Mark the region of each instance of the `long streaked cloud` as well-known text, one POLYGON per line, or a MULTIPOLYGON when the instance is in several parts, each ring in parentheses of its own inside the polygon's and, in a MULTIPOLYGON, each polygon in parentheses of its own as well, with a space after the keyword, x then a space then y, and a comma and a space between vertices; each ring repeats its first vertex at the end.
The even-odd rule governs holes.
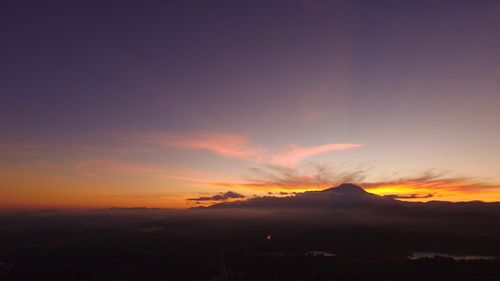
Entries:
POLYGON ((375 182, 367 182, 363 183, 364 187, 371 192, 381 195, 386 195, 393 196, 397 199, 415 201, 440 200, 465 201, 475 200, 496 201, 500 201, 500 185, 496 184, 490 183, 483 179, 461 176, 455 176, 445 172, 430 170, 414 177, 406 177, 392 180, 375 182))
POLYGON ((304 159, 315 155, 337 151, 343 151, 361 147, 363 144, 345 143, 328 143, 315 146, 284 145, 284 148, 275 152, 253 143, 249 138, 243 135, 231 134, 197 133, 189 134, 143 134, 138 137, 141 141, 166 147, 193 150, 199 150, 208 151, 226 158, 235 158, 248 160, 254 162, 270 164, 275 166, 290 167, 295 167, 304 159))
POLYGON ((466 193, 469 192, 473 193, 482 190, 488 190, 498 188, 498 186, 490 184, 479 178, 468 177, 464 176, 453 176, 448 172, 431 169, 426 171, 419 175, 412 177, 404 177, 392 180, 373 182, 365 182, 364 186, 369 189, 374 191, 383 189, 389 187, 405 187, 421 191, 438 189, 436 190, 445 190, 449 192, 462 192, 466 193))
POLYGON ((335 143, 330 143, 328 144, 319 145, 317 146, 303 147, 296 145, 291 145, 287 146, 284 150, 273 156, 272 163, 275 165, 286 167, 294 167, 303 159, 311 156, 329 152, 338 151, 343 151, 352 149, 357 148, 362 146, 361 144, 335 143))
POLYGON ((79 143, 68 146, 37 146, 29 145, 0 143, 0 155, 14 156, 19 158, 31 156, 36 152, 64 149, 74 154, 89 155, 97 155, 101 154, 126 156, 131 155, 149 155, 158 153, 160 147, 181 150, 206 151, 225 158, 244 160, 248 162, 293 168, 307 158, 324 153, 343 151, 358 148, 364 145, 355 143, 327 143, 311 146, 302 146, 295 144, 284 144, 276 149, 270 149, 257 144, 246 135, 231 133, 218 133, 195 132, 191 133, 133 133, 121 135, 105 135, 108 142, 102 145, 91 146, 79 143))
POLYGON ((246 196, 242 194, 236 192, 230 191, 226 191, 228 192, 220 193, 210 196, 204 196, 193 198, 189 198, 186 200, 190 201, 194 201, 198 202, 205 201, 224 201, 230 199, 241 199, 246 198, 246 196))
POLYGON ((168 147, 186 149, 199 150, 203 150, 211 152, 227 158, 235 158, 259 160, 263 157, 265 152, 263 148, 257 146, 251 143, 247 137, 241 135, 233 134, 196 133, 189 134, 147 134, 139 136, 142 140, 152 144, 156 144, 168 147))
POLYGON ((416 199, 424 199, 433 198, 434 196, 435 195, 431 193, 423 194, 418 194, 412 193, 414 194, 398 194, 384 195, 384 197, 395 199, 403 200, 416 199))

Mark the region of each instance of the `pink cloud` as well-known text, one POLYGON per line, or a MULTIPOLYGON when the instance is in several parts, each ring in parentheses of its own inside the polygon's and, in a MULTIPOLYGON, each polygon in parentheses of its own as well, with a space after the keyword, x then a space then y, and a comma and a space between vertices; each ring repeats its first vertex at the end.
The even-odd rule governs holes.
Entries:
POLYGON ((259 160, 264 157, 264 149, 254 145, 244 136, 233 134, 220 134, 198 133, 196 134, 181 134, 183 135, 165 134, 149 135, 144 139, 149 142, 171 147, 175 147, 185 149, 205 150, 228 158, 259 160))
POLYGON ((140 135, 139 139, 144 142, 175 148, 207 151, 228 158, 242 159, 261 163, 265 163, 285 167, 295 167, 302 159, 315 155, 330 152, 347 150, 363 146, 360 144, 338 143, 332 143, 308 147, 303 147, 296 145, 289 145, 280 151, 276 153, 263 148, 253 143, 246 137, 242 135, 232 134, 195 133, 189 134, 154 134, 140 135))
POLYGON ((299 162, 305 158, 315 155, 329 152, 351 150, 349 149, 357 148, 363 146, 360 144, 335 143, 326 144, 317 146, 306 147, 302 147, 295 145, 290 145, 281 152, 273 156, 272 163, 275 165, 286 167, 292 167, 296 166, 299 162))

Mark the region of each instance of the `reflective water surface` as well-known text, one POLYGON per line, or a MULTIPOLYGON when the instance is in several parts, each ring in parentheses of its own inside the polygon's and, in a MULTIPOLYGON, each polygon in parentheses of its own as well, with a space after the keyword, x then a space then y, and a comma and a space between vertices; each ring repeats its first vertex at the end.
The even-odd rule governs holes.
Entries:
POLYGON ((408 257, 411 259, 428 258, 432 258, 438 256, 442 257, 451 258, 455 260, 489 260, 499 258, 494 256, 473 255, 456 255, 440 253, 432 252, 414 252, 408 257))

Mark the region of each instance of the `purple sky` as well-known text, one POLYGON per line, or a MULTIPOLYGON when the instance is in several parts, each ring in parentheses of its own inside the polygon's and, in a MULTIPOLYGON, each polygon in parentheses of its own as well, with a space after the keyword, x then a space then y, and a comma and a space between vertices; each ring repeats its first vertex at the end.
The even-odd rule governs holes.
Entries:
MULTIPOLYGON (((0 129, 3 158, 0 162, 3 174, 22 165, 44 162, 58 165, 53 174, 74 177, 79 163, 93 161, 154 168, 190 169, 244 181, 255 166, 279 166, 296 168, 300 163, 330 165, 346 170, 361 166, 366 168, 366 181, 384 181, 392 177, 413 175, 434 169, 462 177, 472 177, 500 184, 500 1, 402 1, 252 0, 202 1, 128 1, 60 1, 0 0, 0 129), (337 149, 342 144, 356 146, 351 149, 337 149), (128 153, 114 153, 112 148, 120 148, 128 153), (230 147, 224 152, 215 144, 230 147)), ((199 183, 195 186, 167 179, 162 184, 167 193, 179 190, 195 192, 225 191, 199 183)), ((11 190, 19 183, 13 178, 11 190)))

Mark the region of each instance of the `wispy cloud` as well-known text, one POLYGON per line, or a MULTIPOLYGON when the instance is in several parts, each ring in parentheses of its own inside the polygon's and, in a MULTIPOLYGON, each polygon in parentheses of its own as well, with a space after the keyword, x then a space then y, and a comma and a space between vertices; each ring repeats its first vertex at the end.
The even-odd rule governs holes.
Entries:
POLYGON ((493 196, 500 190, 500 186, 488 183, 482 179, 449 175, 449 173, 432 170, 426 171, 417 176, 392 179, 384 181, 371 182, 365 181, 369 168, 361 167, 344 170, 334 169, 327 165, 317 165, 307 171, 300 167, 290 168, 275 166, 262 166, 252 169, 252 176, 246 180, 239 182, 218 182, 213 185, 229 188, 249 189, 276 193, 280 191, 288 192, 292 191, 299 192, 310 190, 319 190, 338 185, 343 182, 354 182, 371 192, 381 195, 404 200, 423 200, 433 198, 440 200, 474 200, 474 196, 478 199, 490 201, 500 199, 500 196, 493 196))
POLYGON ((229 158, 234 158, 258 160, 263 158, 265 151, 264 149, 253 144, 250 141, 247 137, 241 135, 233 134, 194 133, 193 133, 191 134, 148 134, 142 136, 142 140, 153 144, 157 144, 170 147, 185 149, 204 150, 229 158))
POLYGON ((462 176, 455 176, 451 175, 447 172, 432 169, 424 172, 420 175, 413 177, 405 177, 391 180, 375 182, 368 182, 364 183, 364 186, 369 189, 375 191, 382 190, 393 187, 395 188, 399 187, 422 191, 426 191, 439 190, 449 192, 454 192, 471 193, 488 190, 494 188, 498 188, 498 186, 486 183, 484 180, 477 178, 462 176))
POLYGON ((361 144, 341 143, 330 143, 305 147, 297 145, 284 145, 284 148, 275 152, 256 144, 244 135, 232 134, 198 133, 192 133, 190 134, 144 134, 139 136, 140 140, 147 143, 159 145, 167 147, 191 150, 199 150, 208 151, 223 157, 230 158, 244 159, 249 161, 261 163, 271 164, 275 166, 290 167, 294 167, 300 163, 303 159, 316 155, 329 152, 350 150, 362 146, 361 144))
POLYGON ((319 145, 317 146, 303 147, 296 145, 289 145, 283 150, 277 154, 273 156, 272 163, 275 165, 286 167, 295 167, 299 162, 305 158, 315 155, 329 152, 338 151, 343 151, 352 149, 357 148, 362 146, 361 144, 333 143, 319 145))
POLYGON ((291 168, 279 166, 267 165, 263 165, 251 168, 252 175, 244 181, 236 182, 214 183, 215 185, 229 187, 235 187, 265 191, 274 190, 295 190, 297 191, 321 189, 345 182, 362 182, 365 177, 366 169, 362 168, 358 168, 347 170, 335 169, 328 165, 324 164, 318 164, 314 165, 310 165, 306 168, 291 168))
POLYGON ((447 173, 434 170, 429 170, 421 175, 413 177, 407 177, 391 180, 375 182, 367 182, 363 183, 364 187, 371 192, 381 195, 398 195, 399 199, 408 200, 416 200, 420 201, 432 198, 438 200, 443 200, 462 201, 473 200, 496 201, 500 200, 500 187, 498 184, 490 183, 483 179, 461 176, 454 176, 447 173))

